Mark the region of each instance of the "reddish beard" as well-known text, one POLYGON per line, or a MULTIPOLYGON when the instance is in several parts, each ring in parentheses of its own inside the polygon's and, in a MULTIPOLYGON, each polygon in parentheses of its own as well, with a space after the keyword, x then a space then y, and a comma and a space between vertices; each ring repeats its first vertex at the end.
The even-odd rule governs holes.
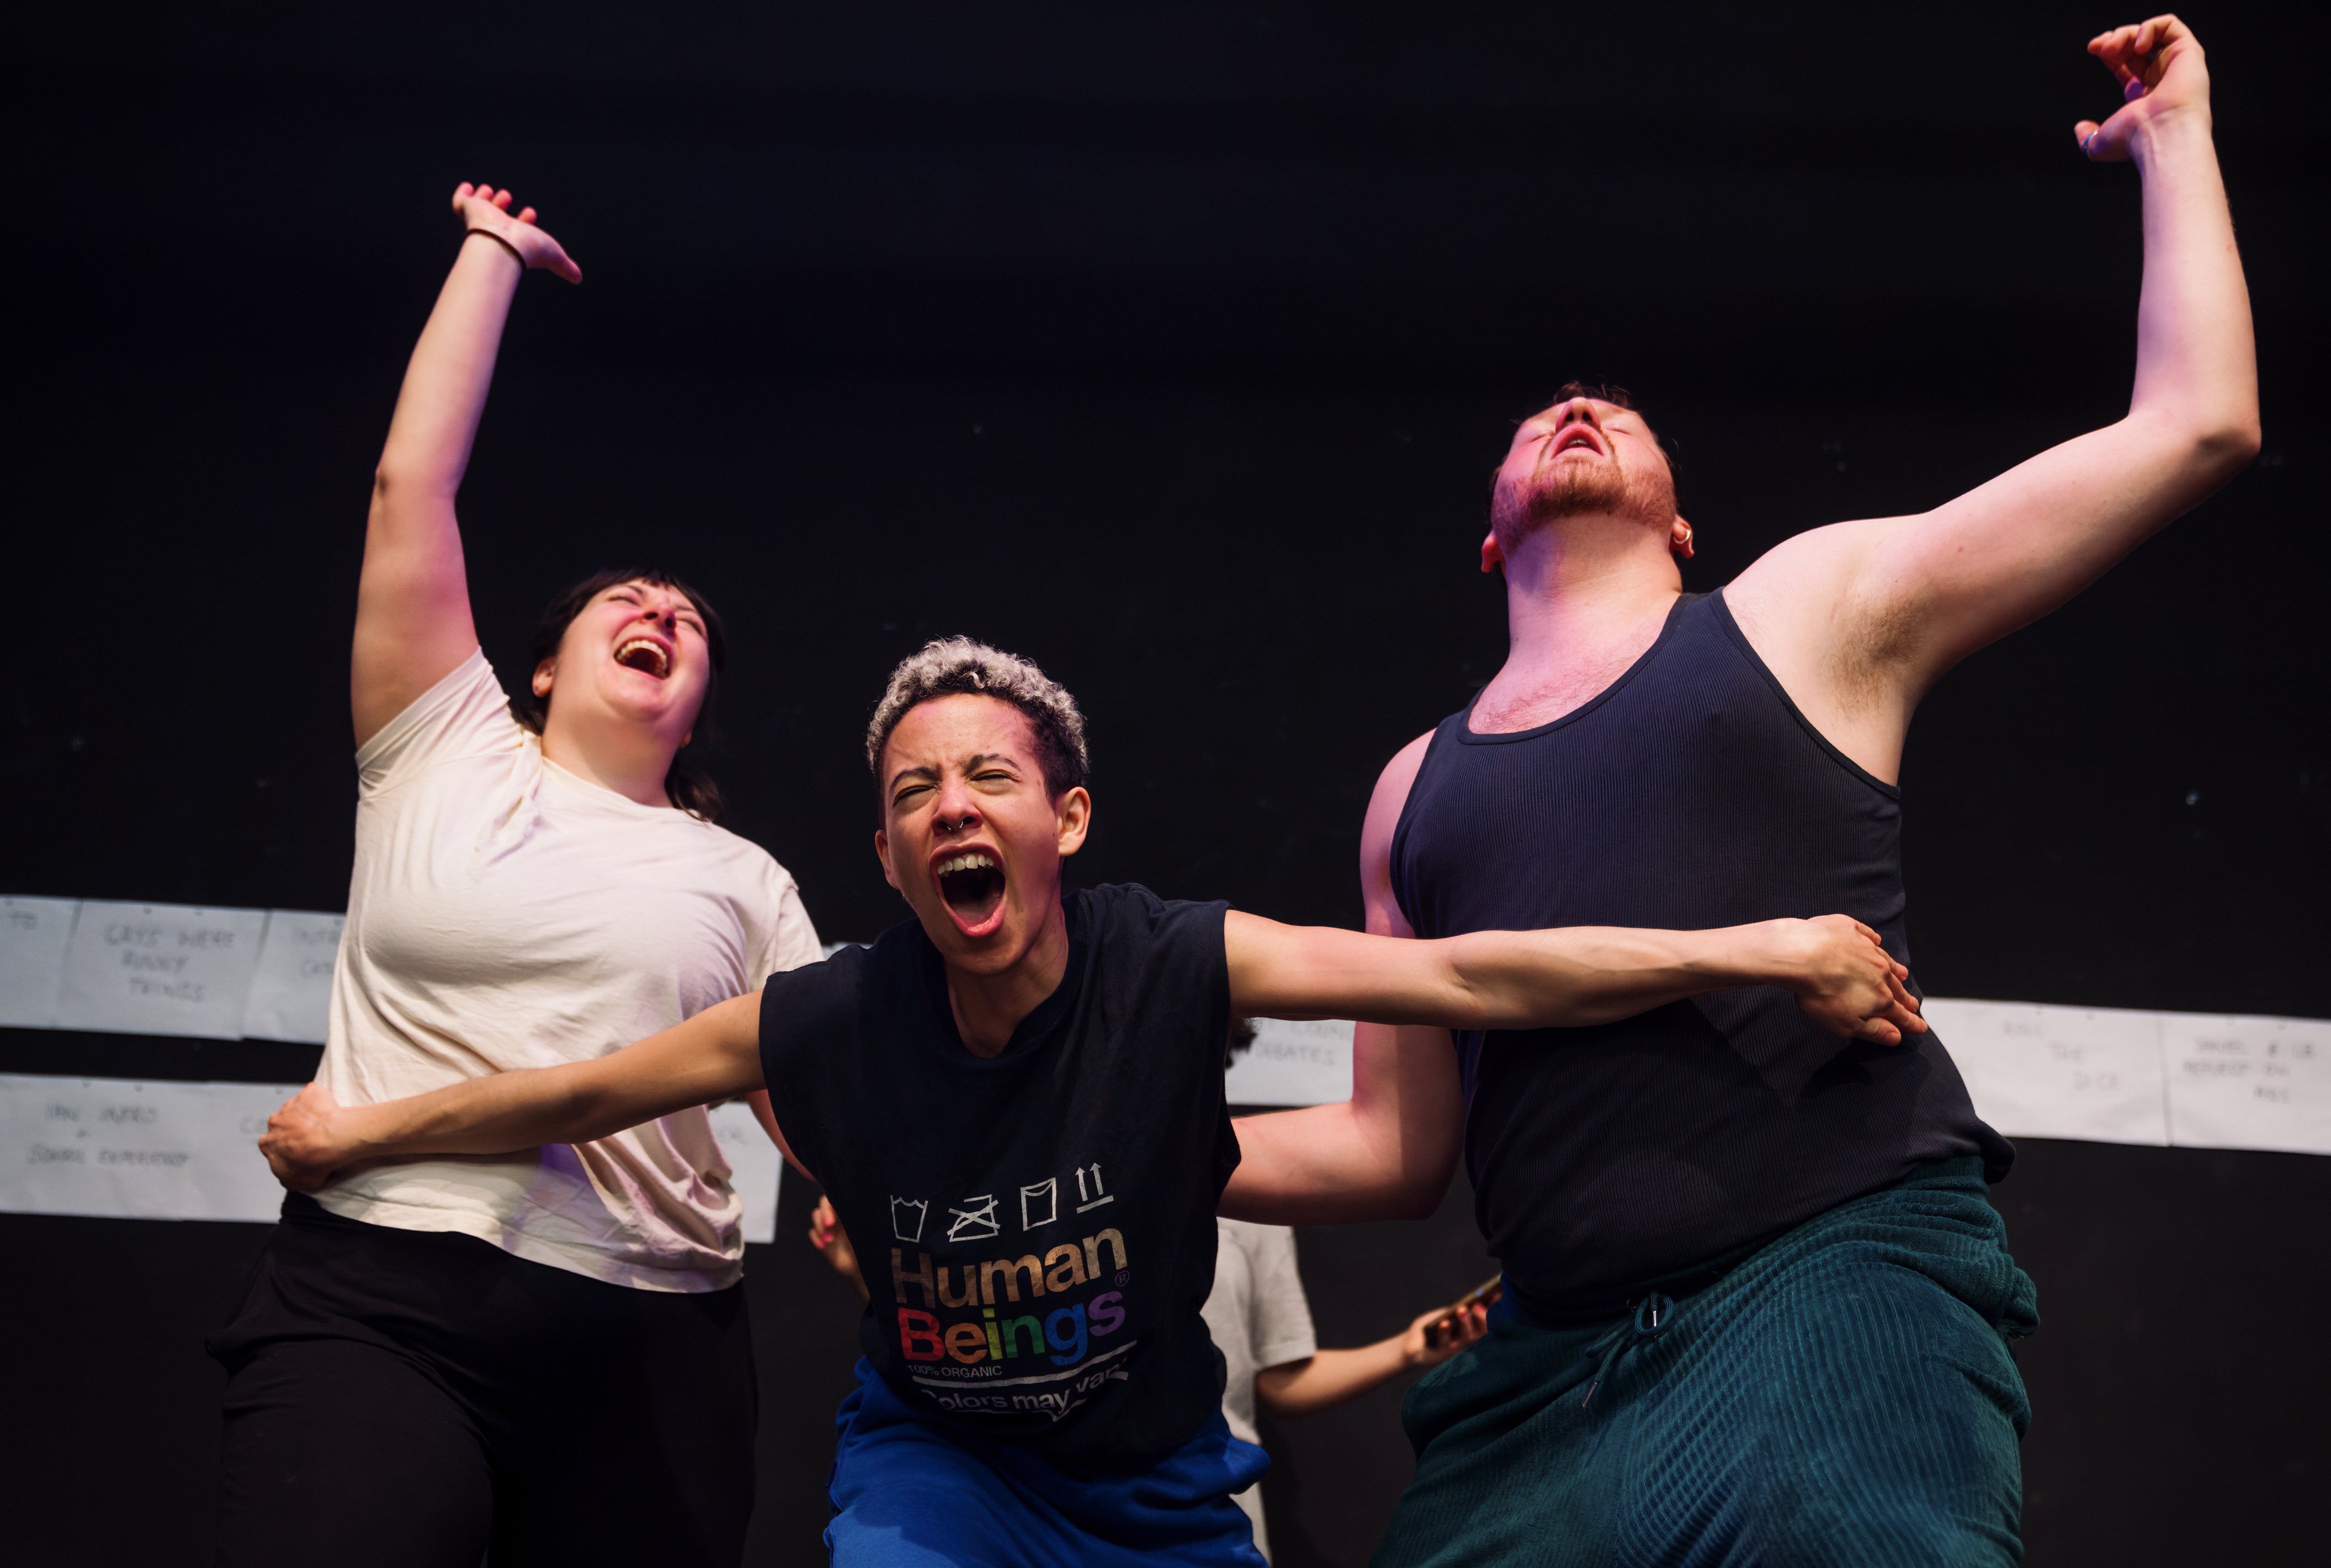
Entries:
POLYGON ((1597 462, 1559 462, 1517 485, 1500 479, 1493 490, 1491 527, 1502 547, 1512 547, 1537 527, 1581 515, 1610 515, 1632 519, 1664 529, 1676 517, 1673 484, 1664 471, 1637 472, 1613 460, 1597 462))

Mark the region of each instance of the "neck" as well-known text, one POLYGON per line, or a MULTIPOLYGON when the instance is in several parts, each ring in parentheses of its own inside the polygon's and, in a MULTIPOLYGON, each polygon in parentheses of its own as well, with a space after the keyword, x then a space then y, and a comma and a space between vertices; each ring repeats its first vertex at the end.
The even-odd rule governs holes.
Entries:
POLYGON ((1046 915, 1033 939, 1010 965, 995 973, 981 973, 958 966, 951 958, 947 964, 947 983, 955 1023, 965 1046, 975 1055, 990 1059, 1004 1051, 1020 1023, 1059 988, 1066 974, 1070 952, 1064 909, 1055 888, 1046 915))
POLYGON ((557 722, 555 711, 542 731, 542 754, 565 770, 642 805, 669 808, 671 804, 663 784, 677 749, 652 734, 585 735, 557 722))
POLYGON ((1509 635, 1508 671, 1558 665, 1632 640, 1641 625, 1662 619, 1682 589, 1679 567, 1661 538, 1631 519, 1572 518, 1560 527, 1541 527, 1529 535, 1505 561, 1509 635))

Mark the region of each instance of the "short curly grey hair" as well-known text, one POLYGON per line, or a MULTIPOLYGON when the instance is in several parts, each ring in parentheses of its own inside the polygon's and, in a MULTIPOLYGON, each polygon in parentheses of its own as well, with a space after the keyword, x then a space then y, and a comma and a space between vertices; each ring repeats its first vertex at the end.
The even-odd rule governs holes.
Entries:
POLYGON ((932 641, 896 667, 869 724, 866 738, 866 760, 879 789, 881 755, 890 736, 909 710, 924 702, 951 694, 985 695, 1014 707, 1028 718, 1038 745, 1038 761, 1049 796, 1054 799, 1086 782, 1089 767, 1084 717, 1071 695, 1029 660, 961 635, 932 641))

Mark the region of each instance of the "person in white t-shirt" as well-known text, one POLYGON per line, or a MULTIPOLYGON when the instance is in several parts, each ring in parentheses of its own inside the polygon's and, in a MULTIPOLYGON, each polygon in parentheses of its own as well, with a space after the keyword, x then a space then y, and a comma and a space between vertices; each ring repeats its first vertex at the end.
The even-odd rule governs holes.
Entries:
MULTIPOLYGON (((680 755, 700 726, 722 659, 721 624, 702 595, 664 572, 604 571, 555 600, 538 629, 523 690, 510 701, 478 647, 454 505, 516 285, 529 268, 580 281, 575 263, 504 192, 462 185, 453 196, 463 243, 409 366, 376 476, 359 589, 350 681, 359 784, 355 863, 320 1079, 343 1103, 384 1101, 498 1072, 596 1058, 820 956, 818 940, 792 879, 766 851, 718 827, 719 795, 680 755)), ((290 1194, 240 1312, 209 1346, 230 1373, 216 1561, 232 1564, 329 1561, 338 1568, 467 1568, 604 1561, 734 1565, 751 1509, 756 1390, 742 1292, 742 1210, 701 1106, 595 1140, 505 1155, 385 1161, 343 1172, 312 1197, 290 1194)))
MULTIPOLYGON (((1469 1346, 1486 1332, 1486 1309, 1476 1302, 1435 1307, 1419 1316, 1403 1331, 1364 1346, 1323 1350, 1318 1348, 1308 1302, 1299 1271, 1294 1231, 1288 1227, 1217 1217, 1218 1245, 1214 1283, 1201 1313, 1226 1364, 1223 1414, 1234 1435, 1260 1446, 1257 1410, 1281 1421, 1339 1406, 1406 1372, 1436 1366, 1469 1346)), ((1252 1521, 1255 1545, 1270 1559, 1261 1483, 1232 1496, 1252 1521)))

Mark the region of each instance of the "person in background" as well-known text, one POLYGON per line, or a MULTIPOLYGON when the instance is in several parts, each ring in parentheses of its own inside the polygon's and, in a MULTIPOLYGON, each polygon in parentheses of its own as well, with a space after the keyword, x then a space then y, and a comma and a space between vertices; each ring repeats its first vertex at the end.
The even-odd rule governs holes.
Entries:
MULTIPOLYGON (((1214 1285, 1201 1312, 1226 1367, 1223 1411, 1232 1433, 1260 1446, 1257 1409, 1280 1421, 1340 1406, 1409 1371, 1438 1366, 1472 1344, 1487 1331, 1487 1308, 1478 1301, 1428 1309, 1396 1335, 1355 1348, 1320 1350, 1299 1269, 1294 1231, 1290 1227, 1217 1217, 1218 1247, 1214 1285)), ((1270 1554, 1261 1483, 1232 1496, 1252 1522, 1255 1545, 1268 1560, 1270 1554)), ((1233 1020, 1225 1056, 1226 1071, 1256 1038, 1252 1020, 1233 1020)))

